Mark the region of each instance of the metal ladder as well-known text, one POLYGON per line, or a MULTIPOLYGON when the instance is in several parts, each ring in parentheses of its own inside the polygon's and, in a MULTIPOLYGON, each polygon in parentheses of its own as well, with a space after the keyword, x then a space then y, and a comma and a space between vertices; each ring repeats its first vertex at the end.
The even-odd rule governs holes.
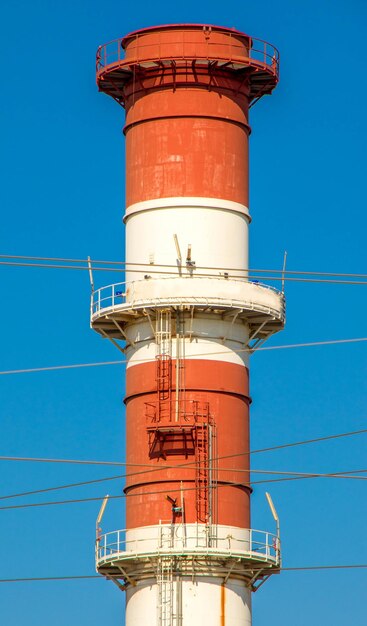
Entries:
POLYGON ((171 355, 172 351, 171 311, 168 309, 159 310, 159 308, 156 313, 156 374, 157 396, 157 407, 156 420, 159 422, 165 419, 170 422, 171 412, 171 399, 172 377, 172 359, 171 355))
POLYGON ((171 355, 172 340, 171 327, 171 309, 156 309, 156 326, 155 335, 157 347, 157 356, 162 355, 171 355))
POLYGON ((173 558, 169 556, 167 557, 160 557, 158 561, 157 574, 158 596, 158 602, 157 606, 158 612, 158 626, 174 626, 174 617, 173 604, 174 596, 173 567, 173 558))
POLYGON ((208 545, 215 545, 216 535, 216 526, 215 522, 217 515, 217 478, 216 463, 213 463, 213 456, 215 459, 215 424, 210 414, 209 403, 196 401, 194 405, 195 433, 195 449, 196 473, 195 477, 196 489, 196 506, 197 522, 206 524, 208 535, 208 545))
MULTIPOLYGON (((158 556, 157 571, 157 583, 158 591, 157 614, 157 622, 158 626, 182 626, 183 621, 181 596, 182 590, 182 583, 179 577, 179 567, 177 561, 177 557, 168 554, 158 556)), ((160 550, 169 550, 173 548, 175 544, 174 534, 175 530, 175 525, 160 525, 159 536, 159 546, 160 550)))
POLYGON ((209 485, 209 448, 208 444, 209 434, 209 426, 208 419, 203 419, 203 415, 198 415, 196 419, 196 426, 195 431, 196 439, 195 443, 196 467, 196 509, 198 522, 209 524, 209 500, 210 496, 209 485))

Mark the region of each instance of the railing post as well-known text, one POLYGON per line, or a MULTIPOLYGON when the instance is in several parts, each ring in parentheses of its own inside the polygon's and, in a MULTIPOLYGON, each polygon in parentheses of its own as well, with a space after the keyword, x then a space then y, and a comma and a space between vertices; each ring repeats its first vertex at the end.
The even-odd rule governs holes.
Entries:
POLYGON ((100 288, 97 293, 98 293, 98 300, 97 304, 98 308, 98 312, 100 312, 100 288))

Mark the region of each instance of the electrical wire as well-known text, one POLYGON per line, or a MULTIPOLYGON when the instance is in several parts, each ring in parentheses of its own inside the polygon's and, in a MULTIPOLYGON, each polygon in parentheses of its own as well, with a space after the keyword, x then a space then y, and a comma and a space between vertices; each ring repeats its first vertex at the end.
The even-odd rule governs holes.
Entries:
MULTIPOLYGON (((30 495, 91 484, 128 477, 135 476, 142 473, 161 471, 180 468, 195 469, 196 463, 186 463, 173 465, 167 465, 155 468, 148 464, 118 463, 99 461, 67 460, 59 459, 49 459, 22 457, 0 457, 0 460, 13 461, 24 461, 54 463, 69 463, 97 465, 115 465, 127 467, 139 467, 150 468, 143 472, 132 472, 111 477, 75 483, 42 489, 8 495, 6 496, 0 496, 0 500, 30 495)), ((367 433, 367 429, 361 429, 363 430, 353 431, 306 440, 250 451, 232 455, 228 455, 214 458, 214 462, 225 459, 245 456, 292 447, 352 436, 363 434, 367 433)), ((255 473, 290 474, 296 475, 296 472, 279 472, 264 470, 240 470, 236 468, 217 468, 221 471, 242 471, 255 473)), ((306 473, 301 473, 301 477, 306 477, 306 473)), ((314 474, 309 474, 313 477, 317 476, 314 474)), ((256 484, 258 484, 263 481, 257 481, 256 484)), ((357 469, 353 474, 358 472, 357 469)))
MULTIPOLYGON (((335 340, 330 340, 279 345, 273 346, 263 346, 255 349, 249 348, 237 349, 235 353, 250 353, 262 351, 270 351, 284 349, 291 349, 307 347, 313 347, 331 345, 346 344, 363 342, 367 342, 367 337, 361 337, 359 338, 350 338, 335 340)), ((130 359, 123 359, 119 360, 85 363, 51 366, 0 371, 0 375, 8 375, 52 371, 91 367, 127 364, 130 359)), ((221 350, 213 352, 204 352, 195 354, 195 357, 201 357, 227 354, 226 351, 221 350)), ((155 362, 155 358, 134 359, 134 364, 155 362)))
MULTIPOLYGON (((102 501, 106 495, 103 496, 65 500, 61 501, 43 502, 4 506, 0 507, 0 510, 9 510, 61 505, 88 502, 102 501)), ((350 479, 367 480, 367 476, 351 476, 348 472, 317 474, 298 476, 293 479, 336 478, 350 479)), ((166 494, 168 489, 163 490, 151 491, 114 495, 109 495, 109 500, 120 499, 153 495, 166 494)), ((225 487, 239 487, 241 488, 248 487, 254 484, 274 482, 272 480, 266 480, 245 484, 241 482, 226 481, 225 483, 218 483, 216 488, 225 487)), ((170 493, 180 493, 184 492, 195 491, 197 487, 183 487, 179 486, 176 488, 169 488, 170 493)), ((292 480, 291 477, 277 479, 277 482, 282 482, 292 480)), ((367 469, 362 470, 354 470, 354 472, 367 473, 367 469)))
MULTIPOLYGON (((75 464, 94 465, 143 467, 150 467, 150 464, 141 464, 121 462, 116 462, 92 460, 66 459, 52 458, 28 457, 18 457, 0 456, 0 461, 30 462, 53 463, 75 464)), ((265 448, 257 449, 250 451, 241 453, 239 456, 244 456, 293 447, 321 442, 329 440, 359 435, 367 433, 367 429, 362 429, 360 430, 352 431, 331 435, 305 440, 298 441, 265 448)), ((217 460, 228 457, 217 457, 217 460)))
POLYGON ((321 570, 344 569, 358 569, 367 568, 367 564, 346 564, 348 565, 342 564, 344 565, 327 565, 317 566, 295 567, 282 567, 280 571, 302 571, 321 570))
MULTIPOLYGON (((280 276, 271 276, 258 274, 259 270, 249 270, 241 268, 228 271, 241 272, 248 278, 261 279, 271 281, 289 281, 294 282, 317 283, 355 285, 367 285, 367 280, 348 280, 325 278, 301 278, 293 275, 289 277, 286 272, 280 276), (256 275, 251 277, 251 272, 256 275)), ((0 261, 1 266, 29 267, 38 268, 69 269, 76 270, 93 271, 116 272, 142 273, 143 269, 122 268, 110 267, 93 267, 89 268, 88 265, 69 265, 55 264, 6 261, 0 261)), ((167 276, 171 275, 177 277, 177 265, 176 271, 160 270, 154 270, 150 264, 141 264, 143 267, 149 268, 149 273, 167 276)), ((198 266, 195 269, 195 277, 204 278, 220 278, 219 273, 211 274, 207 272, 203 273, 198 272, 199 269, 205 269, 198 266)), ((226 268, 218 268, 218 271, 228 273, 227 278, 239 278, 238 275, 229 274, 226 268)), ((349 276, 349 274, 324 273, 326 275, 345 276, 349 276)), ((314 275, 323 276, 322 272, 314 273, 310 272, 309 275, 314 275)), ((357 275, 356 273, 355 277, 361 276, 361 278, 367 277, 366 275, 357 275)), ((261 270, 263 272, 270 272, 270 270, 261 270)), ((133 266, 139 266, 140 264, 134 263, 133 266)), ((159 265, 153 267, 168 267, 159 265)), ((282 271, 280 270, 274 270, 274 273, 282 271)), ((292 274, 298 274, 295 270, 292 274)), ((307 272, 302 272, 303 276, 307 272)), ((211 270, 214 268, 207 268, 211 270)))
POLYGON ((94 579, 105 580, 101 575, 80 575, 78 576, 64 576, 42 577, 16 578, 0 579, 0 583, 10 583, 31 582, 56 581, 73 580, 90 579, 94 579))
MULTIPOLYGON (((105 581, 105 576, 95 574, 93 575, 60 576, 17 578, 0 579, 0 583, 12 583, 33 582, 56 581, 91 579, 105 581)), ((367 569, 367 564, 338 564, 336 565, 321 565, 297 567, 281 567, 279 571, 288 572, 333 570, 356 569, 367 569)))
MULTIPOLYGON (((202 269, 208 270, 241 272, 244 271, 260 273, 271 273, 285 275, 289 274, 294 275, 303 275, 324 276, 335 277, 339 276, 353 278, 363 278, 367 279, 367 273, 361 273, 327 272, 279 269, 261 269, 249 268, 247 271, 242 268, 226 268, 214 266, 198 266, 202 269)), ((25 260, 52 261, 72 263, 76 263, 114 265, 121 265, 127 267, 134 266, 147 268, 152 267, 151 263, 119 261, 101 260, 76 258, 50 257, 29 256, 21 255, 0 255, 0 259, 20 259, 25 260)), ((171 268, 176 270, 174 273, 177 274, 177 268, 177 264, 161 264, 160 262, 159 267, 171 268)))
MULTIPOLYGON (((330 474, 324 473, 320 474, 316 473, 285 472, 272 472, 260 471, 259 473, 283 474, 287 474, 288 476, 284 478, 279 478, 255 481, 251 481, 250 485, 261 484, 265 484, 277 482, 282 482, 315 478, 333 478, 361 480, 367 480, 367 477, 362 476, 348 475, 349 473, 353 474, 362 473, 367 473, 367 470, 355 470, 348 472, 338 472, 330 474), (290 477, 289 474, 293 474, 290 477)), ((249 472, 254 474, 254 469, 249 472)))
POLYGON ((11 494, 3 496, 0 496, 0 501, 2 500, 21 497, 54 491, 82 486, 110 481, 123 478, 131 475, 129 474, 122 474, 116 476, 108 477, 86 481, 73 483, 57 486, 35 490, 19 493, 11 494))
MULTIPOLYGON (((286 475, 288 478, 275 479, 256 481, 252 481, 248 484, 250 485, 289 480, 295 480, 309 478, 347 478, 360 480, 361 476, 349 476, 349 474, 367 473, 367 470, 351 470, 347 472, 320 473, 268 470, 252 469, 230 468, 223 468, 217 467, 216 469, 221 472, 233 472, 251 474, 286 475)), ((136 472, 80 482, 46 488, 24 492, 0 496, 0 500, 4 500, 32 495, 65 489, 111 481, 124 478, 128 478, 148 473, 163 471, 170 469, 179 469, 183 467, 190 470, 196 471, 196 462, 191 463, 183 466, 179 464, 175 466, 161 466, 157 468, 151 468, 144 471, 136 472)))

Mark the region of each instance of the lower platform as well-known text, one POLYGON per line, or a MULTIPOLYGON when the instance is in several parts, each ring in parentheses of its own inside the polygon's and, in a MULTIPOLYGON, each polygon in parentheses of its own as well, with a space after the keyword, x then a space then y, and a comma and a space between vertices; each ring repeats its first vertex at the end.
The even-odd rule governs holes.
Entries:
POLYGON ((250 588, 254 588, 271 574, 279 572, 281 563, 280 554, 280 538, 268 532, 221 525, 206 526, 202 524, 162 524, 129 530, 120 530, 102 535, 97 539, 96 552, 96 568, 99 573, 109 578, 123 579, 125 586, 134 585, 139 581, 157 577, 160 566, 164 563, 180 576, 233 578, 244 580, 250 588))

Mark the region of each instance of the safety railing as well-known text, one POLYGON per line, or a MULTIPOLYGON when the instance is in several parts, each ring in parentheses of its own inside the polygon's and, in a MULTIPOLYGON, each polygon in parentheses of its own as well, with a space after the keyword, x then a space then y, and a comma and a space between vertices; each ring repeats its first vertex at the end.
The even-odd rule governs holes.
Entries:
MULTIPOLYGON (((198 276, 192 277, 188 275, 186 276, 168 277, 150 278, 143 281, 134 281, 130 283, 125 282, 112 284, 103 287, 93 292, 91 300, 91 317, 102 312, 106 309, 115 310, 125 304, 134 303, 134 285, 148 281, 152 281, 157 280, 161 281, 172 280, 217 280, 223 280, 227 281, 228 278, 208 276, 198 276), (129 292, 128 300, 126 297, 129 292)), ((231 282, 236 283, 255 285, 275 293, 284 299, 283 293, 274 287, 270 285, 263 284, 256 280, 238 279, 231 279, 231 282)), ((174 288, 172 293, 175 293, 174 288)))
POLYGON ((261 530, 232 528, 218 526, 215 542, 215 546, 211 545, 209 534, 202 531, 200 525, 191 524, 185 527, 183 534, 176 535, 175 526, 170 525, 164 526, 159 525, 140 529, 145 531, 142 535, 135 531, 118 530, 100 536, 96 542, 96 559, 97 565, 121 558, 123 560, 170 553, 190 554, 195 553, 211 555, 233 555, 240 558, 257 560, 270 563, 276 566, 280 566, 280 538, 274 534, 261 530))
POLYGON ((91 300, 91 315, 99 313, 104 309, 115 309, 115 307, 126 303, 126 295, 127 283, 117 283, 105 286, 93 292, 91 300))
POLYGON ((274 46, 263 40, 249 37, 250 47, 246 48, 234 35, 228 43, 213 41, 207 40, 205 46, 207 52, 203 55, 203 45, 198 45, 198 41, 186 39, 173 44, 166 43, 161 46, 150 43, 144 44, 143 35, 137 34, 134 39, 135 44, 132 58, 127 60, 125 56, 125 51, 122 46, 122 38, 111 41, 98 47, 96 58, 97 75, 110 67, 123 64, 126 59, 126 64, 138 64, 148 60, 157 62, 173 60, 194 60, 193 50, 198 46, 200 60, 225 60, 229 62, 246 62, 250 65, 257 65, 265 67, 277 77, 279 73, 279 52, 274 46))

